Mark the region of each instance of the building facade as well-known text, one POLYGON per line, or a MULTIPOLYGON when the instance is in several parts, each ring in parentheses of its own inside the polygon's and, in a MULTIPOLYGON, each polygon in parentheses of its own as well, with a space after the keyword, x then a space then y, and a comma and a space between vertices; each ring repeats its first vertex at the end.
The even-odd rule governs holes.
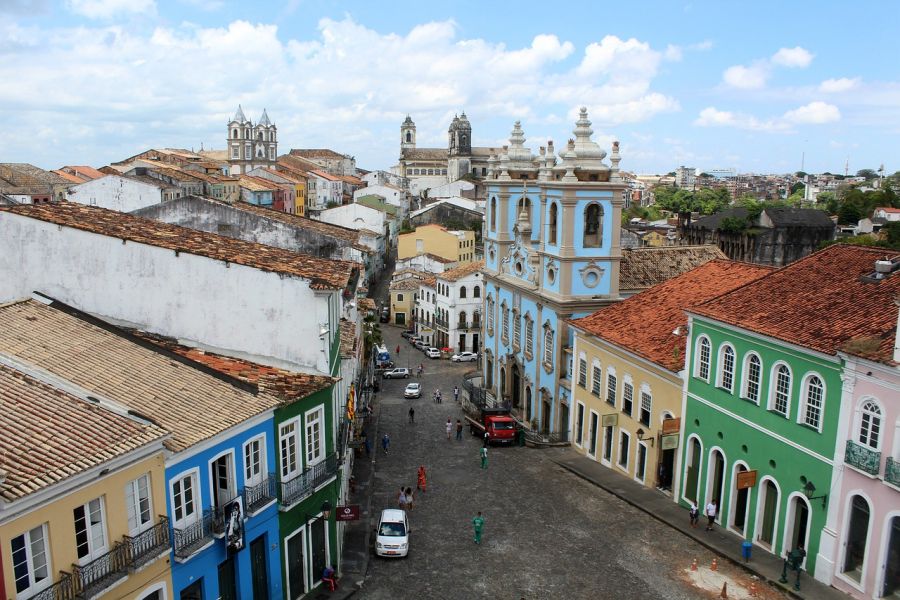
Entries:
POLYGON ((436 347, 440 348, 449 347, 454 354, 465 351, 480 352, 483 337, 481 316, 484 286, 482 272, 484 261, 475 261, 436 275, 434 287, 436 293, 435 305, 436 347))
POLYGON ((235 114, 228 124, 226 140, 227 148, 227 157, 230 174, 235 175, 245 174, 257 167, 273 167, 277 160, 277 127, 270 121, 265 108, 258 122, 254 125, 252 121, 245 116, 240 104, 235 114))
POLYGON ((467 230, 451 231, 442 226, 434 224, 419 226, 412 232, 398 235, 398 260, 404 260, 422 254, 432 254, 460 264, 475 261, 475 236, 473 231, 467 230))

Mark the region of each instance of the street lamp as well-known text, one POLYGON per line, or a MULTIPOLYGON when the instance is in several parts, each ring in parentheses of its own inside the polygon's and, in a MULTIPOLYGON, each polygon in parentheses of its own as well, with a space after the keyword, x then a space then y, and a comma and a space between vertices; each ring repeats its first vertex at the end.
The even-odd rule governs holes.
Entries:
POLYGON ((654 446, 655 439, 652 437, 643 438, 645 432, 641 427, 635 432, 637 437, 638 441, 649 441, 651 446, 654 446))
MULTIPOLYGON (((330 515, 332 508, 331 503, 326 499, 321 506, 321 511, 322 515, 321 518, 327 520, 330 515)), ((313 515, 306 514, 306 522, 319 520, 320 517, 313 515)))
POLYGON ((823 510, 826 507, 828 494, 824 494, 819 496, 814 496, 816 489, 814 485, 811 481, 807 481, 803 489, 803 491, 807 498, 810 500, 822 499, 822 506, 823 510))

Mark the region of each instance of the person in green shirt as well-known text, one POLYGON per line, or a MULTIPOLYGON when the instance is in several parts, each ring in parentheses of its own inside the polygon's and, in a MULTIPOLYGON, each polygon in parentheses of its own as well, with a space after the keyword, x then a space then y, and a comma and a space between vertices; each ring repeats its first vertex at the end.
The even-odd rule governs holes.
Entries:
POLYGON ((476 517, 472 521, 474 529, 474 540, 476 544, 480 544, 483 526, 484 526, 484 518, 479 510, 476 517))
POLYGON ((481 462, 481 468, 483 469, 487 469, 488 462, 487 455, 487 448, 483 447, 480 452, 481 462))

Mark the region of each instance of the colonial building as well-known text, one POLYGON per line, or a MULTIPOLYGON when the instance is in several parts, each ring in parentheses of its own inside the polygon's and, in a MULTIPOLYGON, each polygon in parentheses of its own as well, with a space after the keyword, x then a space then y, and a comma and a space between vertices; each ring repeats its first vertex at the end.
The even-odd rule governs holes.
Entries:
POLYGON ((475 237, 474 232, 470 230, 450 231, 440 225, 431 224, 417 227, 415 231, 399 235, 398 240, 398 260, 403 260, 421 254, 432 254, 459 263, 471 262, 475 260, 475 237))
POLYGON ((435 276, 434 290, 436 294, 435 303, 436 348, 449 347, 455 353, 466 351, 480 352, 480 346, 482 338, 481 323, 482 299, 484 287, 482 272, 484 261, 477 261, 468 263, 435 276))
POLYGON ((245 174, 257 167, 273 167, 277 159, 277 128, 270 120, 265 109, 256 125, 245 116, 240 105, 227 127, 227 157, 231 175, 245 174))

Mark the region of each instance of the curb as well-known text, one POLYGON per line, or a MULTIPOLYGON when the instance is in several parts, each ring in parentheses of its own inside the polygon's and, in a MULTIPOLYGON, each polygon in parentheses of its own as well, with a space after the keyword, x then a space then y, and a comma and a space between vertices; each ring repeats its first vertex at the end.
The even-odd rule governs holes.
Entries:
POLYGON ((790 597, 800 600, 808 600, 808 597, 797 594, 793 589, 786 587, 779 582, 751 568, 749 564, 744 563, 729 556, 721 554, 721 550, 717 548, 702 538, 693 536, 683 531, 678 527, 626 496, 590 478, 570 465, 551 459, 556 464, 573 474, 613 495, 634 507, 649 515, 658 521, 690 537, 702 546, 728 561, 732 564, 759 578, 770 586, 786 594, 790 597))

